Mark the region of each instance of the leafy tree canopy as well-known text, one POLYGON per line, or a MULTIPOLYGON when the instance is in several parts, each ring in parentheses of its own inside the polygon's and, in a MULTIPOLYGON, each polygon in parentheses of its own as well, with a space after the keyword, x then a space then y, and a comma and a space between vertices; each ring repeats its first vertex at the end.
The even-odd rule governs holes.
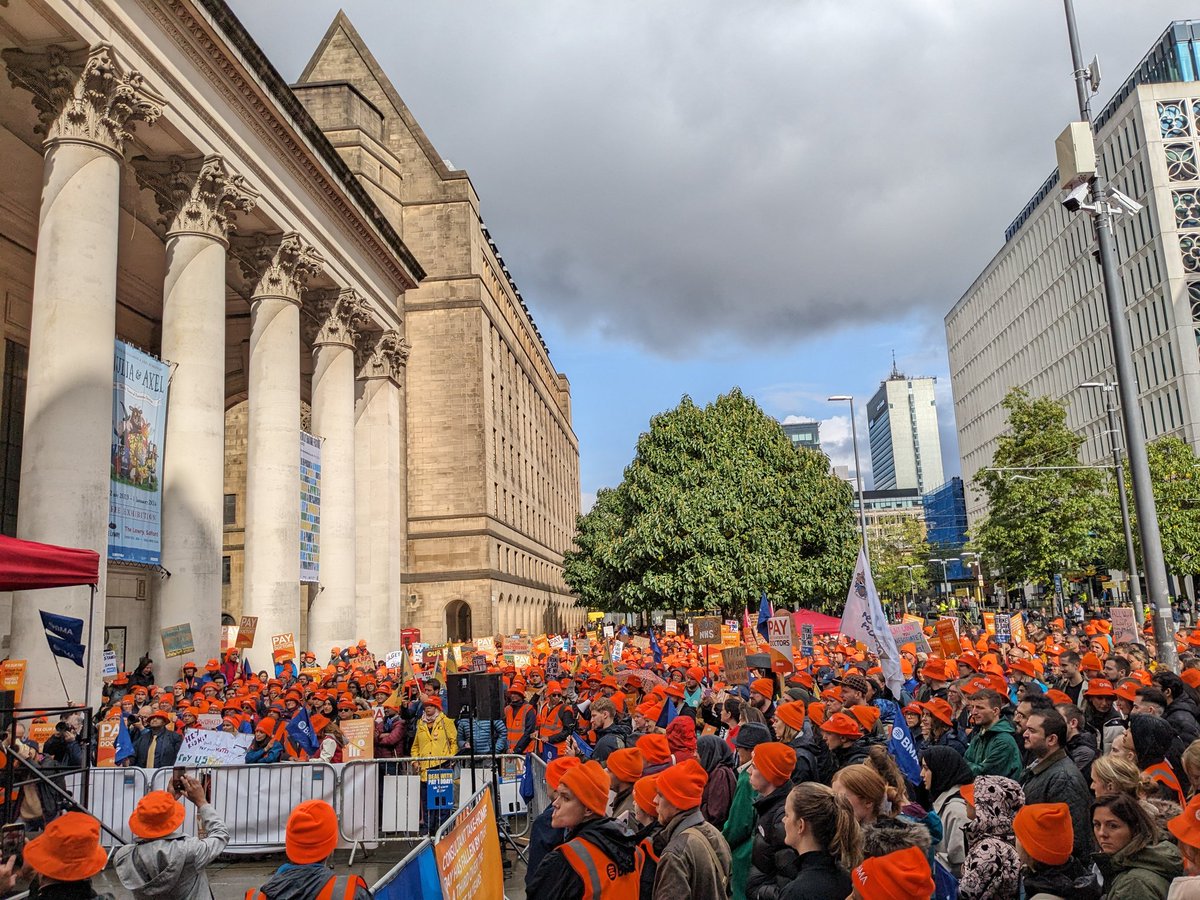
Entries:
MULTIPOLYGON (((1200 461, 1189 444, 1173 435, 1148 443, 1147 452, 1161 535, 1164 561, 1169 572, 1183 574, 1200 572, 1200 461)), ((1136 548, 1140 559, 1140 542, 1137 530, 1137 518, 1132 489, 1132 479, 1125 459, 1125 486, 1136 548)), ((1128 566, 1122 555, 1118 568, 1124 569, 1128 566)))
POLYGON ((1108 472, 1102 468, 1048 468, 1081 466, 1079 451, 1084 439, 1066 427, 1065 407, 1049 398, 1031 398, 1024 390, 1012 389, 1002 404, 1008 415, 1009 431, 1001 436, 991 466, 1009 471, 980 470, 973 481, 988 495, 988 515, 974 530, 972 545, 984 556, 985 567, 999 569, 1010 584, 1033 583, 1052 585, 1054 573, 1083 568, 1099 560, 1112 560, 1118 547, 1119 518, 1108 472))
POLYGON ((850 485, 830 473, 829 460, 819 451, 794 447, 779 425, 737 388, 701 409, 685 396, 676 408, 653 417, 619 486, 601 491, 592 510, 577 519, 576 550, 566 553, 563 576, 584 604, 603 611, 740 608, 755 604, 764 590, 776 605, 819 607, 841 602, 858 552, 850 485))
POLYGON ((929 574, 927 564, 930 554, 924 525, 920 519, 911 516, 897 515, 879 519, 870 539, 872 574, 879 594, 894 599, 908 596, 912 593, 922 594, 929 584, 929 574))

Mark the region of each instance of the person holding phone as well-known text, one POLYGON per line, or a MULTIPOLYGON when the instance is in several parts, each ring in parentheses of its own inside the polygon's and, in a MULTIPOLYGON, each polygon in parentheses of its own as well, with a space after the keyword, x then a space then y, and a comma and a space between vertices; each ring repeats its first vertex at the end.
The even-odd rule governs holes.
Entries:
POLYGON ((119 847, 113 854, 114 868, 119 879, 137 900, 152 898, 169 898, 175 900, 209 900, 213 895, 205 869, 224 850, 229 838, 227 827, 207 800, 203 784, 185 774, 172 778, 172 791, 152 791, 140 800, 129 820, 130 829, 137 839, 135 843, 119 847), (195 806, 205 838, 185 836, 181 829, 186 812, 179 796, 185 797, 195 806))

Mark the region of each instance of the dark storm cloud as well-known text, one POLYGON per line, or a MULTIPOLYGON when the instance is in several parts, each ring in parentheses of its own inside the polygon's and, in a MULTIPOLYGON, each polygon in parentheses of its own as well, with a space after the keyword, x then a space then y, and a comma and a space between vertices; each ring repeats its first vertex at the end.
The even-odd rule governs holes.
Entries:
MULTIPOLYGON (((728 2, 469 2, 437 3, 349 2, 346 10, 443 156, 472 175, 486 220, 535 315, 569 332, 599 331, 674 357, 718 346, 778 345, 859 324, 923 313, 937 323, 1001 244, 1004 229, 1053 167, 1053 139, 1075 112, 1061 4, 1047 0, 951 3, 941 0, 728 2)), ((1193 4, 1163 0, 1100 0, 1078 4, 1086 54, 1100 53, 1106 76, 1100 97, 1107 98, 1171 19, 1198 12, 1193 4)), ((286 78, 295 76, 337 9, 331 3, 233 0, 234 8, 286 78)))

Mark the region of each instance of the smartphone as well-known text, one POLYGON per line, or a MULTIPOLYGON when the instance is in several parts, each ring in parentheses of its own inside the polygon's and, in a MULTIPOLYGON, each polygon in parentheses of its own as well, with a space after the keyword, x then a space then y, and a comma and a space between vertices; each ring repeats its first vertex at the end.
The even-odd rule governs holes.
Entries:
POLYGON ((185 767, 175 767, 172 772, 171 787, 177 792, 182 794, 186 788, 183 779, 185 773, 185 767))
POLYGON ((23 850, 25 843, 25 829, 21 823, 3 825, 0 829, 0 861, 6 862, 15 856, 17 860, 15 868, 19 871, 23 866, 23 850))

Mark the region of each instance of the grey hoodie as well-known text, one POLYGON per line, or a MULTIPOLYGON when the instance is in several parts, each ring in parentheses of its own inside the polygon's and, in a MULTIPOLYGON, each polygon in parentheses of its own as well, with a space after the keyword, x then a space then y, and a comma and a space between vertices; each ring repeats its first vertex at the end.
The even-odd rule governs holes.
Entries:
POLYGON ((213 896, 205 869, 224 849, 228 841, 228 830, 209 803, 198 807, 198 816, 207 837, 202 839, 186 836, 177 831, 167 837, 153 840, 141 840, 119 848, 113 853, 114 868, 123 886, 131 891, 136 900, 162 897, 171 900, 210 900, 213 896))

